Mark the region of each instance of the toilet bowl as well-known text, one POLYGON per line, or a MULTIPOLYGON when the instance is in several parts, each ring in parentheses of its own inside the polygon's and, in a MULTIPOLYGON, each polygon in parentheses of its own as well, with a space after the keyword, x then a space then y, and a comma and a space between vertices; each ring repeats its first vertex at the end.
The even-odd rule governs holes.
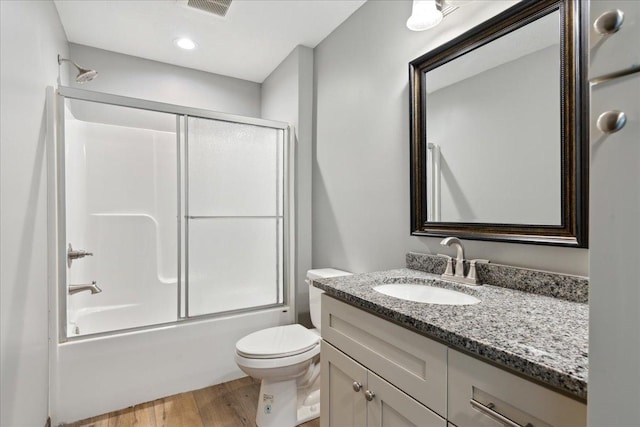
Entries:
POLYGON ((308 329, 299 324, 295 324, 268 328, 251 333, 237 342, 235 358, 237 364, 244 373, 262 381, 257 405, 256 424, 260 427, 292 427, 319 416, 320 406, 319 400, 320 372, 319 356, 320 352, 320 296, 324 292, 310 285, 312 279, 341 276, 351 274, 340 270, 330 269, 308 270, 306 282, 309 286, 309 298, 312 323, 319 329, 308 329))

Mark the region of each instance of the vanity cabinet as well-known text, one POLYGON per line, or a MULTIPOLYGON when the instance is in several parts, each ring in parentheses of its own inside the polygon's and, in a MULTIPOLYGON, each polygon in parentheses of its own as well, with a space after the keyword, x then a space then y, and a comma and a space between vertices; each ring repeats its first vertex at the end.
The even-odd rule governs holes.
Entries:
POLYGON ((372 426, 446 426, 446 346, 323 294, 322 299, 322 331, 323 339, 321 360, 322 366, 321 427, 372 426), (363 385, 361 390, 355 391, 354 383, 363 385), (367 392, 374 392, 373 396, 367 396, 367 392))
POLYGON ((524 426, 547 427, 586 427, 586 405, 549 389, 457 351, 412 331, 326 295, 322 295, 321 403, 321 427, 382 426, 401 427, 407 426, 474 427, 524 426))
POLYGON ((367 427, 446 427, 446 421, 402 391, 326 342, 322 342, 322 360, 323 383, 321 407, 322 412, 320 420, 321 427, 344 427, 348 426, 367 427))

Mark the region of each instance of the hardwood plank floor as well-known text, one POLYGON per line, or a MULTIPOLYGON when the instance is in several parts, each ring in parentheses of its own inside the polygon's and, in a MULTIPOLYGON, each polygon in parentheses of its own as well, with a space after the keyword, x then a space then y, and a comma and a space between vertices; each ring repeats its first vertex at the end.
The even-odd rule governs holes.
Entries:
MULTIPOLYGON (((255 417, 260 386, 260 382, 249 377, 245 377, 237 380, 185 393, 178 394, 117 411, 69 424, 64 427, 256 427, 255 417)), ((319 418, 300 425, 300 427, 319 427, 319 418)))

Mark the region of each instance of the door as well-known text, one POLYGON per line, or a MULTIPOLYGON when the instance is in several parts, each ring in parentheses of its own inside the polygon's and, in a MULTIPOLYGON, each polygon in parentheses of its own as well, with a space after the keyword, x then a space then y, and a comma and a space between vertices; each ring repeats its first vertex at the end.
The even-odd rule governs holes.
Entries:
POLYGON ((365 427, 367 419, 366 406, 367 402, 364 397, 367 384, 367 370, 362 366, 326 342, 322 341, 321 346, 321 410, 320 423, 321 427, 365 427))
POLYGON ((640 288, 637 281, 640 276, 640 106, 640 47, 640 2, 633 0, 599 0, 590 2, 589 76, 591 80, 590 160, 590 285, 589 294, 590 315, 589 388, 588 423, 594 426, 606 425, 617 426, 637 425, 640 415, 640 370, 637 363, 640 358, 640 335, 637 328, 640 323, 640 288), (598 125, 598 119, 609 112, 610 133, 606 133, 606 124, 602 122, 598 125), (627 122, 614 120, 624 113, 627 122))
POLYGON ((190 116, 187 120, 186 163, 185 221, 186 273, 187 292, 185 312, 188 317, 275 306, 284 302, 284 282, 285 262, 284 258, 285 224, 285 143, 284 130, 249 124, 242 124, 190 116))
POLYGON ((177 321, 178 250, 176 237, 178 209, 177 127, 175 114, 59 97, 60 130, 63 137, 59 138, 59 194, 61 227, 59 240, 61 283, 60 308, 66 315, 66 324, 61 325, 61 341, 75 337, 168 323, 177 321))
POLYGON ((442 418, 403 392, 369 370, 368 374, 367 391, 370 393, 365 394, 367 399, 371 398, 367 406, 367 427, 446 427, 446 421, 442 418))
POLYGON ((636 425, 640 415, 640 386, 638 382, 640 351, 640 335, 637 328, 640 323, 640 288, 637 281, 640 273, 640 72, 597 85, 592 88, 591 110, 592 118, 591 122, 590 279, 590 342, 597 344, 591 346, 589 357, 589 425, 603 425, 613 420, 620 420, 618 425, 636 425), (626 125, 616 133, 606 134, 598 129, 596 121, 604 112, 619 111, 626 115, 626 125))
POLYGON ((239 117, 141 100, 60 88, 57 99, 57 162, 58 230, 60 238, 57 243, 60 316, 60 340, 177 322, 185 318, 280 307, 289 302, 290 250, 289 193, 292 189, 287 127, 282 123, 239 117), (199 116, 191 116, 183 111, 193 111, 199 116))

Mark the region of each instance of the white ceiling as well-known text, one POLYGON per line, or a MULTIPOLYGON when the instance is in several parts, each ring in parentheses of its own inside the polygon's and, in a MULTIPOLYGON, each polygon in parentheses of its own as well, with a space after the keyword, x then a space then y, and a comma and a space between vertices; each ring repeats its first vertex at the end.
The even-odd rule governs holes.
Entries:
POLYGON ((186 67, 261 83, 298 44, 313 48, 361 6, 367 0, 234 0, 225 18, 186 7, 186 0, 54 0, 69 41, 75 43, 186 67), (181 50, 172 43, 178 37, 189 37, 197 43, 198 47, 191 51, 181 50))

